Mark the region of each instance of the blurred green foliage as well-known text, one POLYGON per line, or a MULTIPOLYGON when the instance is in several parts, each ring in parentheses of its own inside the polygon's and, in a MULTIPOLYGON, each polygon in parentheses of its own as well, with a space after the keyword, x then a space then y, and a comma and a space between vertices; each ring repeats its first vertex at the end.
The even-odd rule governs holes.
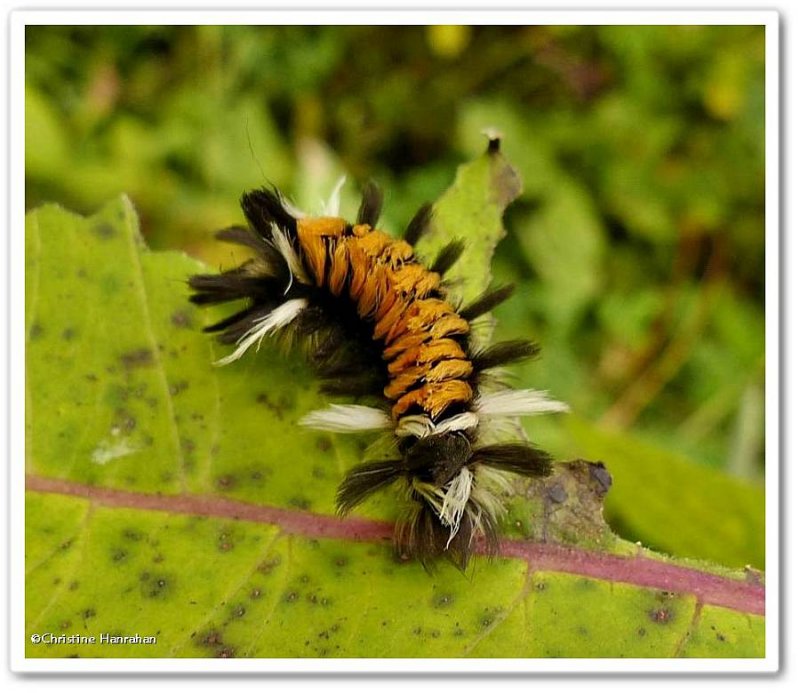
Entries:
MULTIPOLYGON (((388 192, 383 225, 397 231, 423 201, 437 199, 450 183, 457 164, 486 146, 479 132, 490 125, 504 132, 504 153, 519 169, 526 190, 506 216, 510 235, 501 243, 493 266, 496 280, 517 282, 517 295, 496 312, 498 337, 533 336, 543 344, 543 358, 514 372, 521 383, 548 389, 599 429, 630 437, 632 450, 641 443, 750 482, 760 508, 764 459, 764 28, 723 26, 339 27, 39 27, 26 28, 26 205, 55 201, 86 214, 123 191, 135 201, 147 241, 155 248, 180 247, 215 265, 234 262, 233 250, 211 241, 211 231, 239 220, 238 197, 245 190, 271 181, 288 192, 301 207, 316 208, 342 172, 349 175, 344 208, 355 211, 358 183, 375 177, 388 192)), ((636 502, 636 465, 606 460, 619 483, 614 515, 627 506, 636 517, 619 517, 618 529, 636 527, 636 536, 670 549, 672 543, 640 529, 643 504, 636 502)), ((556 417, 531 424, 530 435, 565 458, 577 454, 574 437, 556 417)), ((752 548, 755 565, 763 560, 763 544, 752 548)))

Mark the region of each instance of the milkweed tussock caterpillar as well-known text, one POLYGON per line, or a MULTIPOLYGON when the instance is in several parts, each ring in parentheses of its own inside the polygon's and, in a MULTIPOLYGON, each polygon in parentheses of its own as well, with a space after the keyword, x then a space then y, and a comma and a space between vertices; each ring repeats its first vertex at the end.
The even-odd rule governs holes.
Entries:
POLYGON ((512 286, 488 290, 468 305, 458 306, 450 300, 442 277, 458 260, 465 246, 457 240, 444 247, 429 268, 415 254, 414 245, 431 223, 432 206, 422 206, 399 240, 376 228, 383 197, 377 185, 367 185, 354 224, 338 216, 338 187, 321 216, 308 216, 290 204, 277 190, 261 189, 244 194, 241 201, 249 227, 235 226, 218 232, 217 238, 251 248, 255 256, 233 270, 191 277, 192 301, 197 304, 213 304, 246 299, 246 307, 205 329, 235 348, 217 364, 231 364, 269 335, 284 333, 303 343, 327 393, 371 400, 374 406, 334 404, 306 415, 299 423, 307 427, 340 433, 371 431, 388 433, 390 453, 386 459, 370 460, 351 469, 338 488, 335 505, 343 515, 377 491, 394 484, 401 489, 407 509, 395 526, 395 546, 400 555, 418 558, 427 566, 444 554, 463 570, 480 535, 491 552, 497 545, 497 525, 505 510, 503 499, 510 489, 510 474, 541 477, 551 472, 551 457, 525 440, 491 443, 486 438, 493 424, 517 416, 566 411, 566 406, 535 390, 498 389, 493 369, 536 355, 538 347, 525 340, 503 342, 481 349, 471 339, 474 322, 510 296, 512 286))

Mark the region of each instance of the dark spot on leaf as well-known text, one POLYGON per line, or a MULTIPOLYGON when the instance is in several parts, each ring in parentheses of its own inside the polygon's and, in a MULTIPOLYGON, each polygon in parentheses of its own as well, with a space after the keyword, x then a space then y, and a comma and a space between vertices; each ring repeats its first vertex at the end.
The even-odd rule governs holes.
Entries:
POLYGON ((446 608, 453 604, 454 598, 452 594, 446 593, 442 593, 444 594, 434 595, 432 602, 434 608, 446 608))
POLYGON ((216 630, 212 630, 205 634, 200 637, 200 644, 211 647, 217 646, 222 644, 222 637, 220 633, 216 630))
POLYGON ((308 575, 304 574, 299 577, 300 582, 304 584, 306 584, 310 581, 310 577, 308 575))
POLYGON ((225 647, 220 649, 215 653, 218 658, 235 658, 235 652, 233 648, 229 647, 225 647))
POLYGON ((642 627, 640 627, 637 631, 637 635, 640 637, 644 637, 646 634, 646 629, 642 627))
POLYGON ((69 583, 68 588, 70 591, 74 591, 78 588, 80 583, 76 580, 74 580, 69 583))
POLYGON ((130 541, 140 541, 143 537, 142 533, 136 530, 128 528, 130 529, 125 529, 122 533, 123 538, 130 541))
POLYGON ((246 607, 242 604, 240 604, 235 606, 232 610, 232 614, 234 618, 240 618, 244 616, 246 612, 246 607))
POLYGON ((216 483, 218 488, 223 489, 230 489, 236 487, 236 478, 232 475, 224 475, 219 477, 218 476, 216 483))
POLYGON ((59 624, 61 629, 64 630, 68 629, 71 625, 71 621, 69 620, 64 620, 59 624))
POLYGON ((720 633, 716 633, 716 639, 721 642, 725 642, 726 640, 725 636, 724 635, 720 633))
POLYGON ((314 465, 311 471, 313 478, 318 479, 323 479, 327 478, 328 474, 326 469, 320 465, 314 465))
POLYGON ((74 339, 76 335, 76 332, 74 328, 69 327, 64 330, 61 335, 62 339, 66 341, 70 341, 74 339))
POLYGON ((257 569, 261 574, 268 575, 273 571, 276 566, 280 565, 281 561, 281 556, 276 556, 272 558, 261 562, 257 569))
POLYGON ((39 338, 44 334, 44 330, 40 323, 36 322, 31 327, 29 333, 29 339, 34 340, 39 338))
POLYGON ((432 629, 430 632, 431 637, 435 639, 440 637, 440 631, 436 629, 432 629))
POLYGON ((93 226, 93 231, 96 235, 102 239, 107 240, 113 238, 116 232, 113 226, 107 222, 101 222, 93 226))
POLYGON ((250 598, 253 599, 258 599, 262 596, 262 592, 261 589, 257 588, 253 588, 250 593, 250 598))
POLYGON ((671 621, 673 617, 671 610, 667 608, 658 608, 650 611, 649 613, 649 617, 652 622, 659 624, 663 624, 667 623, 671 621))
POLYGON ((65 551, 69 549, 72 545, 73 539, 68 539, 70 540, 66 540, 60 544, 59 548, 60 550, 65 551))
POLYGON ((174 311, 171 317, 171 321, 172 325, 178 328, 187 329, 192 327, 192 322, 188 312, 182 309, 174 311))
POLYGON ((218 549, 222 552, 228 552, 234 548, 234 544, 231 538, 226 532, 221 532, 218 538, 218 549))
POLYGON ((173 384, 169 386, 169 391, 172 396, 175 396, 186 390, 189 386, 188 382, 184 380, 178 382, 173 384))
POLYGON ((127 552, 121 549, 117 549, 112 552, 112 562, 116 563, 124 562, 127 557, 127 552))
POLYGON ((93 373, 88 373, 84 375, 84 378, 88 381, 92 382, 96 382, 98 379, 97 375, 93 373))
POLYGON ((92 608, 88 608, 84 610, 83 614, 82 614, 84 619, 86 619, 93 618, 96 614, 96 610, 92 608))
POLYGON ((162 574, 150 575, 145 573, 148 577, 140 580, 140 590, 143 597, 152 599, 165 598, 171 590, 172 584, 172 579, 167 576, 162 574))
POLYGON ((292 603, 298 600, 298 593, 295 591, 290 591, 290 592, 284 594, 283 600, 288 603, 292 603))
POLYGON ((550 500, 556 503, 562 503, 567 500, 568 496, 566 491, 561 483, 556 482, 556 483, 549 487, 547 493, 550 500))
POLYGON ((347 565, 350 561, 350 559, 346 556, 339 556, 334 559, 334 564, 338 567, 343 567, 347 565))
POLYGON ((291 498, 290 498, 288 502, 290 506, 303 510, 308 510, 311 504, 309 500, 303 497, 296 496, 291 498))
POLYGON ((275 413, 278 418, 282 418, 282 413, 279 408, 277 404, 273 403, 272 401, 266 393, 259 393, 256 397, 256 402, 264 406, 274 413, 275 413))
POLYGON ((148 348, 140 348, 122 354, 119 358, 124 368, 131 370, 135 368, 149 366, 154 363, 154 356, 152 351, 148 348))
POLYGON ((452 632, 454 637, 463 637, 465 633, 464 634, 464 630, 460 627, 455 627, 452 632))
POLYGON ((535 587, 536 591, 541 592, 545 591, 548 587, 547 583, 543 582, 536 582, 535 587))
POLYGON ((332 443, 330 439, 326 437, 318 437, 316 443, 316 445, 319 451, 324 453, 329 452, 332 448, 332 443))
POLYGON ((488 607, 484 609, 485 614, 480 620, 479 624, 481 629, 484 630, 490 627, 496 620, 498 616, 502 613, 502 609, 496 608, 491 609, 488 607))
POLYGON ((596 483, 603 494, 607 493, 612 484, 612 480, 611 476, 602 462, 597 462, 588 464, 590 476, 596 483))
POLYGON ((157 564, 163 562, 164 558, 162 554, 156 554, 151 561, 157 564))
POLYGON ((422 634, 422 629, 419 625, 412 630, 412 634, 419 636, 422 634))
POLYGON ((134 416, 125 409, 120 408, 115 411, 116 417, 116 422, 112 429, 112 433, 117 432, 117 433, 121 432, 130 433, 136 428, 137 422, 134 416))

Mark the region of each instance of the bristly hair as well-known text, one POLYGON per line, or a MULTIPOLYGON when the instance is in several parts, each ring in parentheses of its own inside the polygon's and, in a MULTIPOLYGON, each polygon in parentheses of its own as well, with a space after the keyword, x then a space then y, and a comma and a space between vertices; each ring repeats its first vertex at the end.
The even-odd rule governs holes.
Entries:
POLYGON ((522 361, 537 356, 540 348, 535 343, 525 340, 511 340, 495 344, 487 348, 477 350, 471 355, 475 372, 480 372, 497 367, 522 361))
POLYGON ((249 226, 231 226, 217 233, 220 240, 247 247, 254 256, 236 268, 216 274, 198 274, 188 281, 197 305, 238 302, 235 312, 205 328, 234 348, 216 364, 231 364, 272 336, 302 346, 322 382, 323 392, 357 397, 357 403, 336 405, 304 415, 300 425, 341 434, 373 431, 382 436, 382 459, 373 458, 348 470, 338 489, 335 506, 340 514, 348 513, 373 494, 391 488, 400 492, 406 509, 396 524, 395 545, 399 554, 418 558, 428 570, 443 556, 464 571, 480 536, 489 554, 497 544, 497 526, 505 510, 510 475, 539 476, 550 474, 552 462, 547 454, 522 439, 489 444, 486 433, 496 420, 499 432, 510 417, 565 411, 566 406, 538 390, 484 389, 482 373, 538 354, 538 347, 526 340, 503 342, 484 348, 473 347, 473 322, 508 298, 514 288, 505 286, 489 290, 460 309, 448 297, 448 288, 441 278, 457 263, 466 245, 458 239, 443 247, 429 268, 420 263, 412 247, 431 225, 432 207, 427 203, 418 211, 398 241, 377 228, 384 197, 375 182, 366 184, 354 225, 338 217, 340 179, 321 216, 309 216, 294 207, 277 189, 262 188, 242 195, 242 207, 249 226))
POLYGON ((416 245, 419 239, 429 230, 432 218, 432 205, 425 203, 418 211, 409 223, 403 235, 403 240, 412 246, 416 245))
POLYGON ((456 263, 463 253, 465 249, 465 245, 463 240, 455 240, 446 245, 439 253, 435 259, 431 267, 431 271, 441 275, 443 275, 456 263))
POLYGON ((374 181, 369 181, 364 188, 362 200, 357 215, 357 224, 366 224, 374 228, 377 223, 381 212, 383 202, 383 195, 382 191, 374 181))
POLYGON ((471 303, 467 305, 460 310, 460 315, 467 320, 471 321, 489 312, 509 298, 513 293, 515 286, 512 284, 508 284, 495 289, 488 289, 471 303))

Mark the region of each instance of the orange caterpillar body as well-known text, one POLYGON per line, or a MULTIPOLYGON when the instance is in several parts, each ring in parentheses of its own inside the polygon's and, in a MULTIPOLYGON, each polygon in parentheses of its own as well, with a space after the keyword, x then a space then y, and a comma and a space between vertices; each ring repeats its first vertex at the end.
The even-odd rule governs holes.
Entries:
POLYGON ((414 404, 434 419, 455 402, 464 403, 472 399, 473 391, 467 380, 474 370, 461 345, 451 336, 469 334, 470 326, 445 299, 430 297, 440 289, 441 277, 414 261, 413 247, 404 240, 396 240, 366 224, 359 224, 349 228, 344 219, 335 218, 298 219, 297 236, 316 286, 326 288, 335 296, 340 296, 349 277, 347 292, 361 319, 374 325, 372 336, 384 344, 383 357, 387 362, 389 382, 383 390, 385 396, 394 403, 391 416, 396 420, 414 404))
MULTIPOLYGON (((566 409, 537 390, 510 390, 497 385, 497 378, 484 378, 499 366, 537 354, 536 346, 525 340, 503 342, 482 350, 471 341, 472 322, 510 296, 511 286, 490 290, 463 308, 450 301, 442 277, 457 260, 464 246, 458 240, 445 247, 428 268, 415 255, 414 245, 431 220, 431 208, 426 204, 412 220, 401 240, 376 228, 382 199, 377 186, 368 185, 354 225, 336 215, 336 203, 322 217, 305 216, 275 190, 257 190, 243 195, 242 206, 250 226, 225 229, 217 234, 221 239, 250 247, 255 257, 231 271, 191 277, 192 302, 210 304, 246 299, 246 307, 205 330, 219 332, 221 341, 237 347, 217 364, 233 363, 267 335, 288 331, 306 343, 308 356, 323 381, 323 391, 359 398, 359 404, 336 404, 304 416, 301 425, 341 433, 369 431, 391 432, 391 451, 379 459, 368 460, 350 470, 340 484, 336 499, 339 511, 346 514, 370 495, 388 486, 399 486, 408 508, 396 524, 395 545, 401 555, 418 557, 426 566, 443 555, 464 569, 480 536, 490 551, 496 546, 497 523, 504 512, 510 473, 537 477, 550 473, 550 456, 524 440, 488 440, 493 420, 566 409)), ((499 426, 512 434, 515 428, 499 426)))

